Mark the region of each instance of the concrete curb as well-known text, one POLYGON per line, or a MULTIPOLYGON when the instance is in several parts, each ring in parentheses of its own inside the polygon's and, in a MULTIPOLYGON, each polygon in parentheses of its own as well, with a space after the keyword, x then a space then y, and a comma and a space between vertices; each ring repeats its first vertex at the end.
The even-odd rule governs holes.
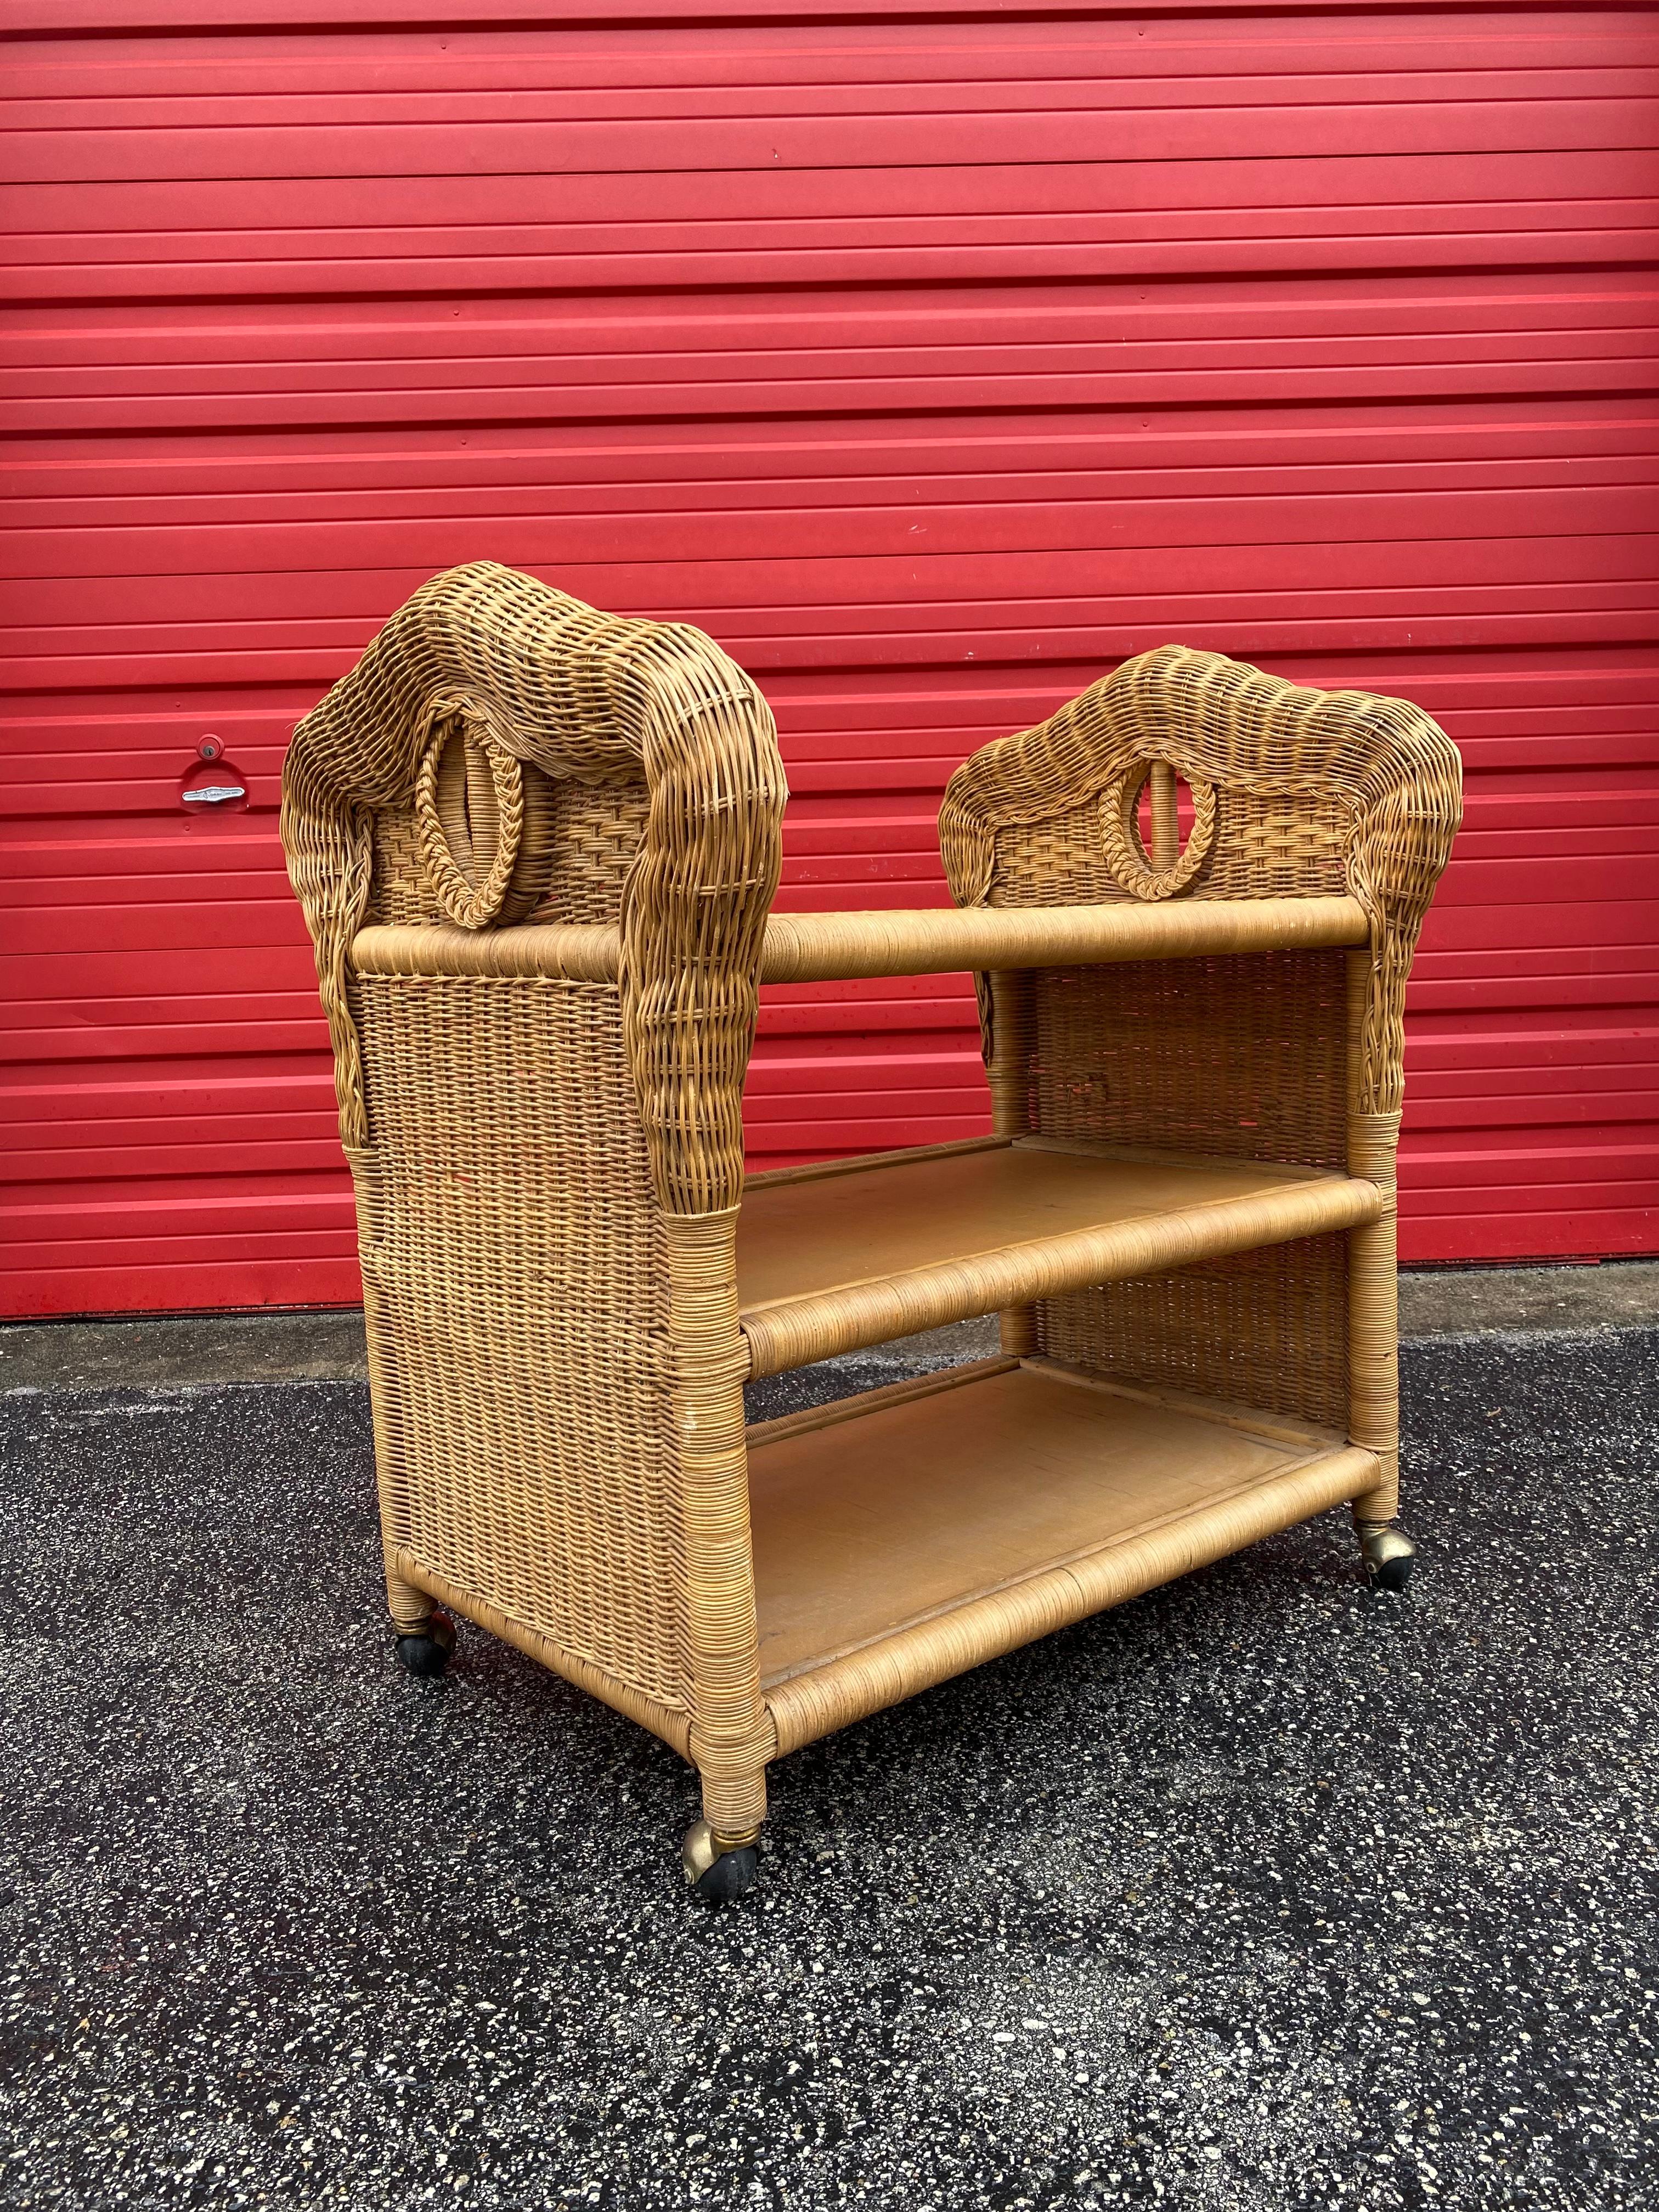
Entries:
MULTIPOLYGON (((23 1322, 0 1326, 0 1390, 147 1388, 312 1380, 365 1380, 367 1369, 362 1310, 351 1309, 23 1322)), ((1518 1267, 1420 1270, 1401 1275, 1401 1333, 1405 1340, 1486 1334, 1584 1333, 1659 1324, 1659 1259, 1518 1267)), ((994 1321, 967 1322, 851 1357, 862 1370, 874 1360, 896 1373, 916 1372, 987 1356, 997 1348, 994 1321)))

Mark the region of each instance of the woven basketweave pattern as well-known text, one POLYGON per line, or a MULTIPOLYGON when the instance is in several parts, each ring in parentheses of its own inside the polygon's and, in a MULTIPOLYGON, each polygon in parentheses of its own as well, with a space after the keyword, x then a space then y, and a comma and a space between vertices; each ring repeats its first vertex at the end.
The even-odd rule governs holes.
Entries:
MULTIPOLYGON (((1355 1170, 1392 1177, 1392 1134, 1402 1092, 1403 989, 1423 915, 1460 819, 1461 768, 1455 747, 1419 709, 1395 700, 1300 690, 1221 657, 1170 646, 1130 661, 1038 727, 985 747, 952 777, 940 818, 941 844, 957 902, 1024 906, 1172 897, 1231 899, 1351 892, 1370 918, 1372 948, 1363 1003, 1356 1006, 1346 955, 1283 953, 1038 972, 981 981, 986 1050, 1000 1131, 1340 1169, 1351 1164, 1350 1109, 1370 1117, 1383 1149, 1355 1170), (1138 827, 1141 787, 1158 775, 1188 784, 1192 811, 1185 854, 1168 798, 1160 851, 1149 852, 1138 827)), ((1347 1244, 1319 1238, 1146 1281, 1083 1291, 1038 1305, 1024 1325, 1036 1349, 1101 1374, 1212 1394, 1339 1425, 1346 1419, 1347 1244)))
POLYGON ((372 817, 370 836, 370 880, 364 907, 364 922, 402 926, 438 921, 442 915, 422 858, 417 826, 411 812, 386 811, 372 817))
POLYGON ((1127 1382, 1216 1397, 1346 1431, 1348 1418, 1346 1239, 1335 1236, 1294 1241, 1152 1276, 1102 1285, 1039 1305, 1036 1326, 1046 1356, 1127 1382))
POLYGON ((352 983, 373 1146, 356 1162, 363 1205, 360 1252, 375 1338, 375 1398, 388 1543, 568 1653, 672 1708, 690 1711, 690 1668, 681 1589, 685 1537, 672 1399, 674 1369, 662 1220, 633 1103, 616 989, 549 980, 362 978, 352 983))
POLYGON ((529 919, 536 922, 616 924, 620 917, 623 885, 643 838, 649 803, 644 785, 587 787, 568 781, 557 787, 554 854, 544 892, 529 919))

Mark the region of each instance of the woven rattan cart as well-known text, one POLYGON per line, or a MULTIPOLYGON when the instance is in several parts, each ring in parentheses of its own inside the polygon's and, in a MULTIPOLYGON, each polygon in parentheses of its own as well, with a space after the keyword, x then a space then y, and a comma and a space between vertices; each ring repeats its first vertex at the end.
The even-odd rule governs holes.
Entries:
POLYGON ((773 1759, 982 1661, 1347 1500, 1374 1582, 1402 1587, 1413 1547, 1397 1528, 1395 1186, 1404 987, 1419 926, 1460 816, 1457 753, 1421 712, 1395 700, 1297 689, 1221 657, 1170 646, 1132 659, 1040 726, 985 747, 951 780, 940 828, 955 911, 775 916, 784 787, 769 711, 751 680, 695 629, 608 617, 513 571, 482 563, 439 577, 415 595, 297 732, 285 771, 283 842, 315 947, 356 1195, 391 1617, 406 1665, 441 1672, 461 1613, 657 1733, 696 1765, 705 1814, 685 1840, 687 1875, 709 1897, 747 1887, 773 1759), (995 1133, 991 1138, 744 1178, 740 1106, 761 982, 976 971, 995 1133), (1001 1357, 746 1429, 744 1381, 991 1311, 1001 1313, 1001 1357))

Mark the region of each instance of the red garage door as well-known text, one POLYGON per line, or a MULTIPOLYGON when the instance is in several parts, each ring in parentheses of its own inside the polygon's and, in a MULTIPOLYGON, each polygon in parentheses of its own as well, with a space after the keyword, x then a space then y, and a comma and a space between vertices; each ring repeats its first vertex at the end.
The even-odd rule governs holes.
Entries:
MULTIPOLYGON (((1468 824, 1431 925, 1413 997, 1404 1249, 1414 1260, 1654 1249, 1656 848, 1652 341, 1653 18, 1646 10, 1314 8, 1150 15, 1003 0, 990 21, 933 3, 778 10, 724 0, 716 25, 670 0, 638 21, 616 8, 357 0, 327 29, 312 0, 8 0, 14 428, 5 962, 11 1189, 5 1308, 15 1313, 348 1300, 356 1285, 325 1037, 275 829, 285 734, 419 580, 480 555, 521 566, 605 608, 693 619, 759 676, 776 706, 792 784, 786 902, 799 907, 942 901, 932 819, 948 770, 983 738, 1036 720, 1124 655, 1173 637, 1256 659, 1294 681, 1401 691, 1458 738, 1471 771, 1468 824), (191 778, 246 785, 246 807, 182 804, 191 778)), ((765 1161, 970 1134, 986 1126, 965 982, 927 980, 773 994, 750 1088, 753 1151, 765 1161)))

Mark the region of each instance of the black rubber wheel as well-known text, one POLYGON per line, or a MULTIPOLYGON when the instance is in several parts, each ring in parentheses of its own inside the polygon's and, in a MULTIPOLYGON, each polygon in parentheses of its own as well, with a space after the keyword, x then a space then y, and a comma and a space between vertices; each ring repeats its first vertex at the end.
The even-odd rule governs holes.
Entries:
POLYGON ((441 1612, 434 1613, 423 1634, 399 1636, 396 1638, 397 1656, 406 1671, 419 1679, 439 1680, 445 1673, 457 1641, 453 1623, 441 1612))
POLYGON ((758 1852, 755 1846, 750 1845, 724 1853, 718 1856, 693 1886, 696 1894, 711 1903, 725 1903, 743 1895, 754 1883, 758 1871, 758 1852))
POLYGON ((1406 1590, 1415 1563, 1414 1555, 1407 1555, 1383 1562, 1371 1571, 1370 1580, 1374 1589, 1386 1593, 1401 1594, 1406 1590))

